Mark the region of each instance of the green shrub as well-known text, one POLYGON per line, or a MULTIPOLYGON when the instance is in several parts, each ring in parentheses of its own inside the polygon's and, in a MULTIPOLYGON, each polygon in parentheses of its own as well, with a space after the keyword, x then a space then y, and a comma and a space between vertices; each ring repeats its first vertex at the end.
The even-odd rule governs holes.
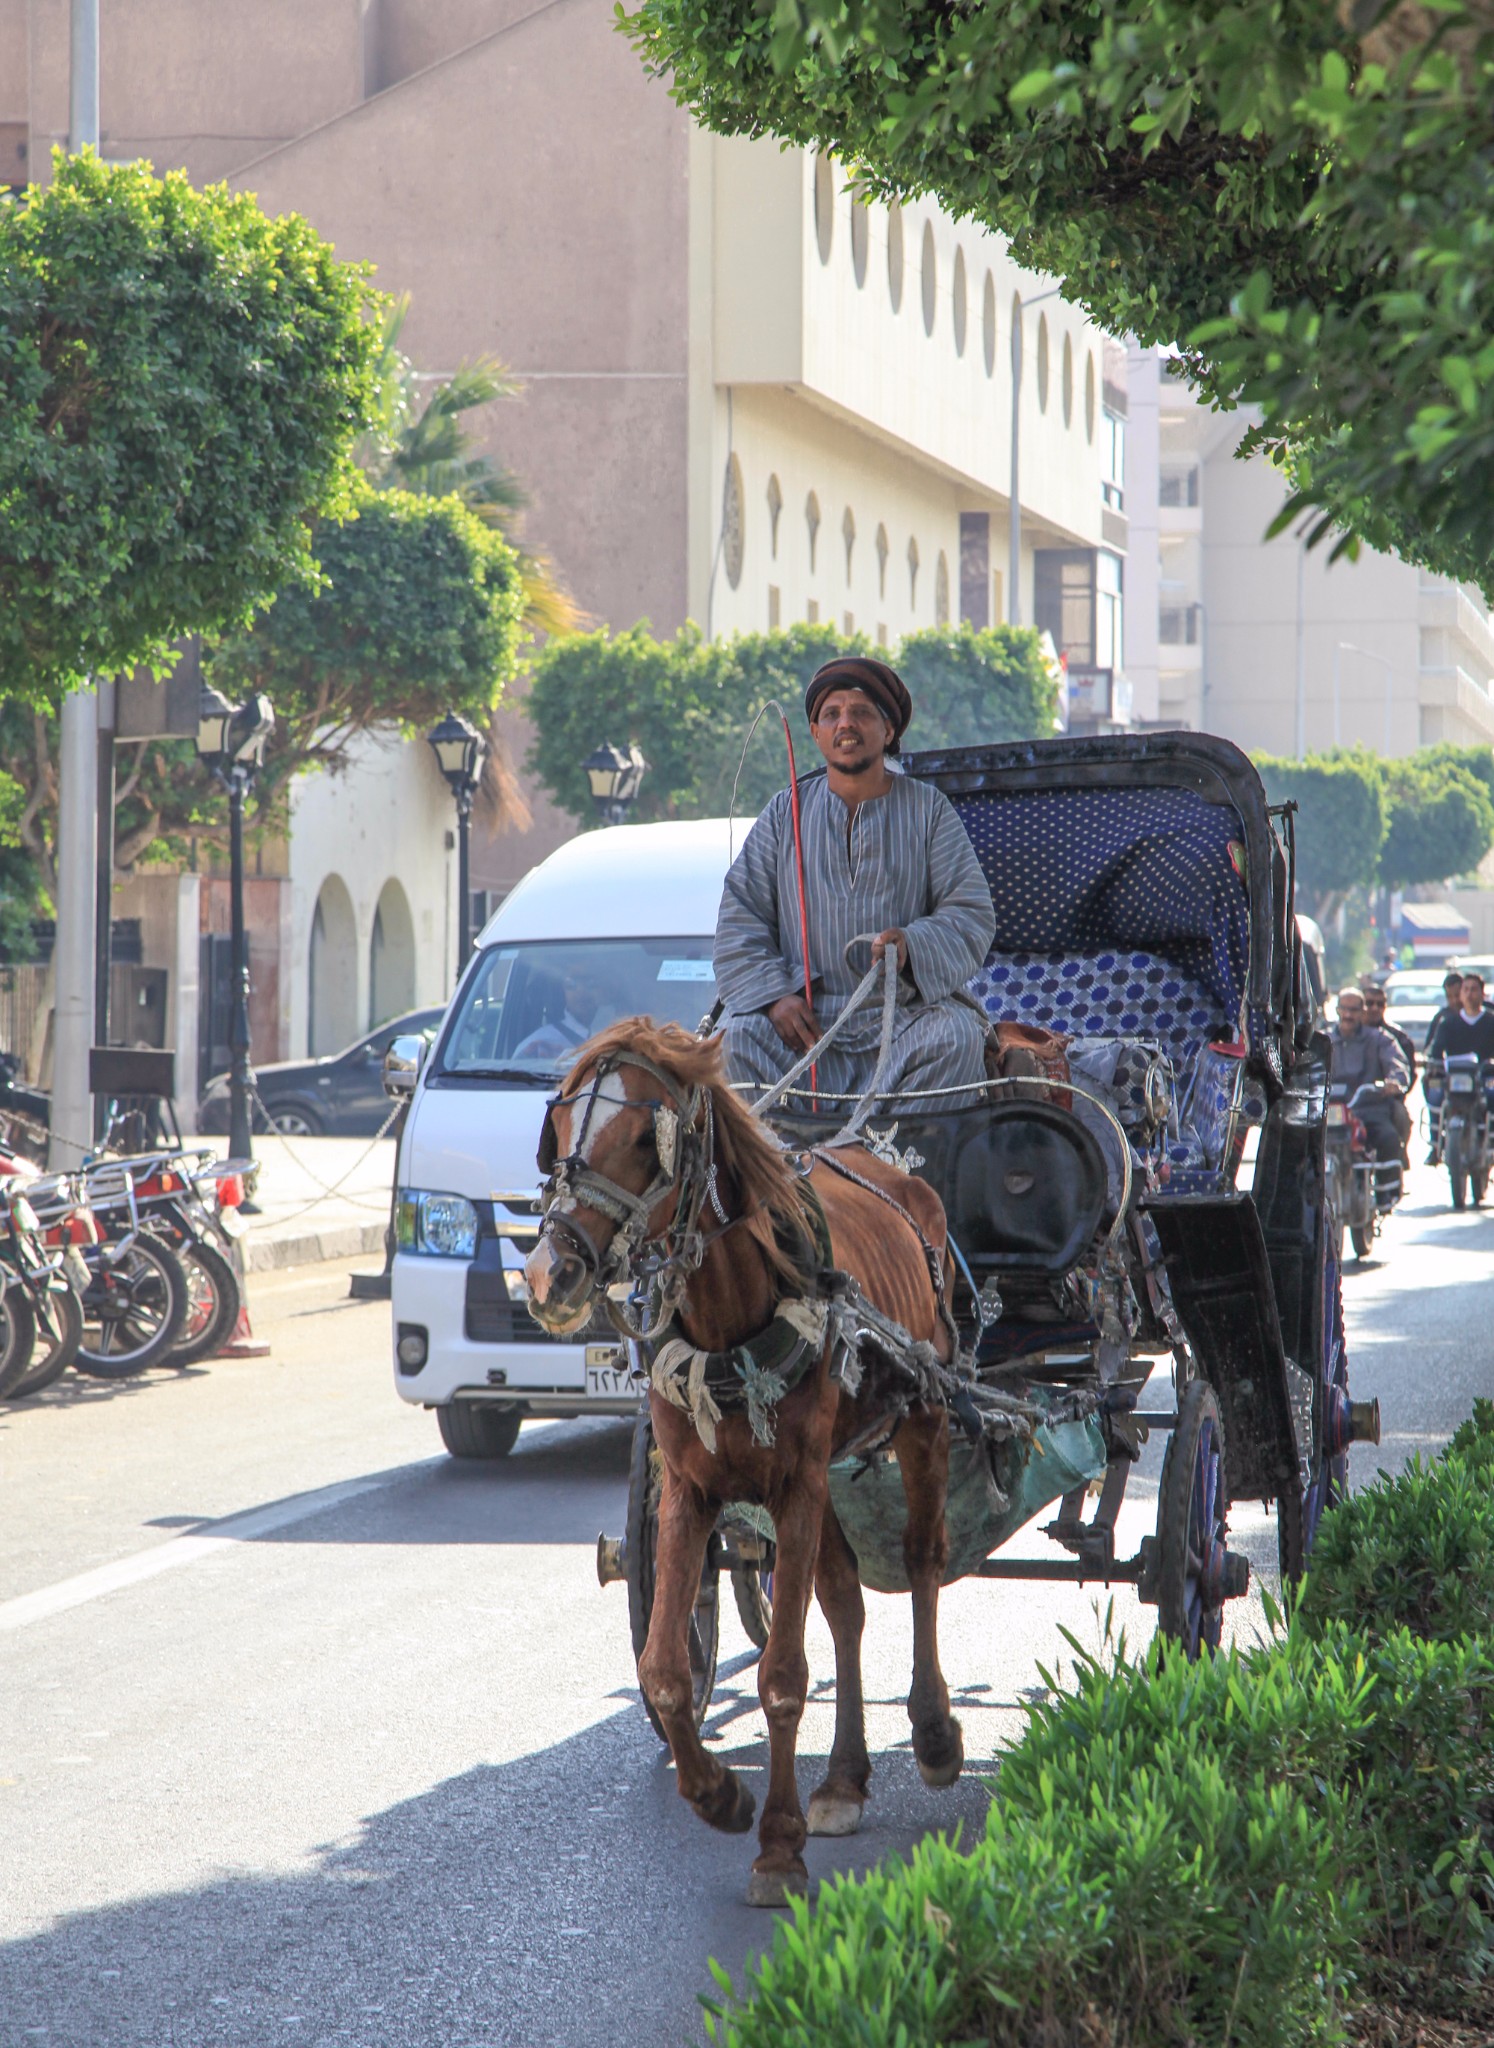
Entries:
POLYGON ((1474 1466, 1484 1468, 1494 1466, 1494 1401, 1479 1398, 1474 1404, 1473 1414, 1459 1426, 1443 1454, 1444 1459, 1456 1458, 1474 1466))
POLYGON ((1154 1769, 1183 1743, 1193 1755, 1214 1760, 1230 1783, 1276 1782, 1312 1810, 1314 1829, 1335 1841, 1336 1882, 1362 1902, 1367 1918, 1360 1974, 1367 1986, 1435 2007, 1453 2004, 1494 1965, 1487 1915, 1494 1906, 1494 1638, 1427 1642, 1400 1628, 1382 1636, 1356 1636, 1336 1621, 1309 1631, 1297 1623, 1269 1646, 1190 1664, 1155 1649, 1142 1663, 1081 1661, 1074 1690, 1034 1709, 1026 1737, 1003 1761, 999 1785, 1002 1805, 1015 1819, 1114 1799, 1134 1774, 1154 1769))
POLYGON ((976 2040, 998 2048, 1116 2043, 1116 2048, 1174 2048, 1198 2040, 1251 2048, 1340 2041, 1339 1985, 1363 1923, 1359 1893, 1343 1883, 1338 1838, 1290 1788, 1231 1773, 1183 1737, 1145 1768, 1103 1774, 1106 1790, 1072 1804, 1067 1785, 1050 1777, 1031 1805, 993 1805, 984 1839, 968 1855, 941 1837, 922 1843, 908 1862, 824 1885, 814 1914, 798 1902, 767 1955, 749 1966, 743 1998, 709 2006, 708 2032, 727 2048, 920 2048, 976 2040))
POLYGON ((1300 1626, 1313 1633, 1332 1621, 1378 1636, 1404 1626, 1417 1636, 1443 1641, 1494 1630, 1494 1491, 1489 1478, 1494 1442, 1475 1433, 1469 1441, 1486 1445, 1482 1453, 1449 1455, 1428 1465, 1416 1458, 1395 1478, 1384 1477, 1340 1503, 1322 1522, 1314 1545, 1299 1611, 1300 1626))

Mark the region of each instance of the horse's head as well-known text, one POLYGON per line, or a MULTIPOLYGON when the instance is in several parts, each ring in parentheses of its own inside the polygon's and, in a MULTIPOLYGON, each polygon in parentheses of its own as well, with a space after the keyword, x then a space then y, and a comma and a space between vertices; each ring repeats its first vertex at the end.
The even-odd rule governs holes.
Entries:
POLYGON ((644 1026, 651 1052, 628 1043, 626 1027, 612 1026, 586 1049, 547 1110, 536 1163, 546 1176, 539 1241, 525 1263, 530 1312, 552 1335, 571 1335, 589 1321, 599 1292, 630 1278, 639 1248, 665 1238, 673 1226, 693 1230, 710 1170, 710 1089, 672 1074, 656 1056, 662 1035, 644 1026))

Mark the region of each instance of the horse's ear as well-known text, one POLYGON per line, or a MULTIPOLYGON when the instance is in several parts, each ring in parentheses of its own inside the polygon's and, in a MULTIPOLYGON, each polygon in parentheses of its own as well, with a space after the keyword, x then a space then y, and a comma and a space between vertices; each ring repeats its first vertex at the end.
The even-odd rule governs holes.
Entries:
POLYGON ((551 1099, 547 1104, 540 1135, 536 1159, 537 1166, 542 1175, 548 1178, 557 1163, 558 1155, 558 1136, 555 1124, 556 1099, 551 1099))

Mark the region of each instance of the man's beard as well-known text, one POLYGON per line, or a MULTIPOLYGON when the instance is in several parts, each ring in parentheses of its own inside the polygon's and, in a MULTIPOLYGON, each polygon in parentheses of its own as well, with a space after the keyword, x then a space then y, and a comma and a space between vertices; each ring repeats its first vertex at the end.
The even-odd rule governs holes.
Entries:
POLYGON ((868 748, 865 752, 854 756, 842 756, 837 751, 833 753, 831 764, 844 774, 854 776, 865 772, 882 758, 881 751, 874 748, 868 748))

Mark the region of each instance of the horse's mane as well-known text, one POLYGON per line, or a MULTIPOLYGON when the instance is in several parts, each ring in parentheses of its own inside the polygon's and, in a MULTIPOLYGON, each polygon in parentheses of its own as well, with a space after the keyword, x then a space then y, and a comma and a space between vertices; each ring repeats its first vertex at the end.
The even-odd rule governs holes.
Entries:
POLYGON ((792 1285, 802 1277, 793 1257, 780 1242, 774 1224, 786 1226, 789 1239, 801 1234, 813 1242, 815 1233, 811 1201, 804 1178, 793 1169, 784 1150, 767 1126, 750 1112, 727 1082, 719 1035, 701 1040, 675 1023, 656 1025, 644 1017, 617 1019, 586 1042, 562 1085, 562 1094, 575 1093, 584 1075, 602 1058, 621 1053, 637 1053, 670 1075, 682 1088, 700 1087, 710 1091, 714 1111, 716 1159, 727 1179, 734 1186, 748 1220, 742 1226, 759 1245, 776 1277, 792 1285))

